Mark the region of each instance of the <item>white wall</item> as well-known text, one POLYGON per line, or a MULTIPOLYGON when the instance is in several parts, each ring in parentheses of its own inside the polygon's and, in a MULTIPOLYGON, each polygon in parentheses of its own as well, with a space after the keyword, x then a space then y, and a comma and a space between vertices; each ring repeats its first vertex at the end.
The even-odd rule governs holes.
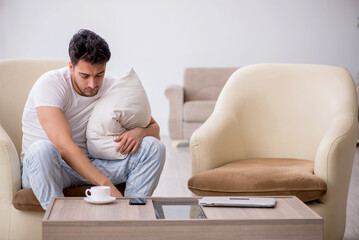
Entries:
POLYGON ((108 75, 122 75, 133 66, 142 80, 152 105, 153 115, 160 125, 163 134, 167 134, 168 102, 164 95, 165 87, 172 83, 182 84, 183 71, 187 67, 233 67, 264 62, 314 63, 335 65, 347 68, 358 82, 359 78, 359 19, 359 0, 172 0, 50 0, 0 0, 0 59, 9 58, 49 58, 68 59, 67 51, 68 43, 74 33, 81 28, 88 28, 103 36, 109 44, 112 52, 112 58, 108 66, 108 75))

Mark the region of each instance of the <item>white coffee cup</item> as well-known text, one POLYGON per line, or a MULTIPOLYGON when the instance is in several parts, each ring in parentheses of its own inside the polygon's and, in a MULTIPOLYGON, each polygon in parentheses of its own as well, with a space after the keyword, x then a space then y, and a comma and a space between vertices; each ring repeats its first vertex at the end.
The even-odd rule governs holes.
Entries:
POLYGON ((96 201, 99 201, 108 199, 110 196, 110 187, 106 186, 93 186, 95 187, 91 187, 91 189, 86 189, 85 193, 87 197, 89 197, 96 201))

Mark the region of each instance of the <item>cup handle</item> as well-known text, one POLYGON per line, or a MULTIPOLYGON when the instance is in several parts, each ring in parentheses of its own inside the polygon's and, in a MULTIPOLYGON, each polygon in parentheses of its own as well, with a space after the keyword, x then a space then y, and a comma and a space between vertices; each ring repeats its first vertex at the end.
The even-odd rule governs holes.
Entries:
POLYGON ((90 189, 86 189, 85 194, 87 197, 91 197, 91 194, 88 194, 92 192, 91 191, 90 189))

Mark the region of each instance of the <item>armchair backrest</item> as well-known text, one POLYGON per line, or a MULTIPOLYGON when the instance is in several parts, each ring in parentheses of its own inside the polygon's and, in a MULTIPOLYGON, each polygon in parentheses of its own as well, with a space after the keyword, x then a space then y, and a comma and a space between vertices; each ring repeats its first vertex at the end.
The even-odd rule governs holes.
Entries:
POLYGON ((228 79, 234 71, 239 68, 186 68, 184 75, 184 101, 211 100, 216 101, 223 87, 228 79))
POLYGON ((13 142, 20 157, 22 142, 22 113, 29 93, 33 85, 38 78, 47 71, 67 66, 69 61, 59 60, 47 60, 14 59, 10 60, 0 60, 0 123, 7 133, 13 142))
POLYGON ((224 87, 219 97, 213 114, 228 115, 237 122, 232 126, 231 131, 236 131, 240 145, 245 146, 245 153, 247 158, 258 157, 288 157, 314 160, 320 142, 324 134, 337 117, 346 114, 351 114, 356 120, 357 110, 357 104, 355 84, 350 74, 345 69, 332 66, 296 64, 258 64, 241 68, 232 75, 224 87))

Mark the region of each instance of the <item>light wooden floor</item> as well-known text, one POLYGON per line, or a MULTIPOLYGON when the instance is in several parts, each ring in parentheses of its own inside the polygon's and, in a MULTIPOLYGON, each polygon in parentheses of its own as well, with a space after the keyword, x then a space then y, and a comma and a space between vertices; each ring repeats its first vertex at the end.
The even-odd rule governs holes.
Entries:
MULTIPOLYGON (((191 196, 191 192, 187 189, 187 182, 191 175, 191 159, 188 145, 185 144, 177 148, 172 148, 170 138, 167 136, 161 136, 163 141, 166 146, 166 161, 162 175, 158 186, 153 195, 154 196, 191 196)), ((357 147, 356 151, 349 192, 348 201, 347 214, 346 231, 343 240, 359 240, 359 163, 359 147, 357 147)))
POLYGON ((347 212, 346 231, 343 239, 346 240, 359 240, 359 185, 359 148, 357 145, 355 156, 352 173, 350 186, 349 191, 347 207, 347 212))
POLYGON ((179 147, 175 148, 172 147, 170 138, 167 136, 161 136, 161 141, 165 144, 166 148, 166 162, 159 182, 158 186, 153 195, 154 196, 162 196, 167 197, 174 196, 178 197, 185 196, 183 197, 192 196, 191 192, 187 189, 187 182, 191 175, 191 161, 189 149, 188 145, 183 145, 179 147))

